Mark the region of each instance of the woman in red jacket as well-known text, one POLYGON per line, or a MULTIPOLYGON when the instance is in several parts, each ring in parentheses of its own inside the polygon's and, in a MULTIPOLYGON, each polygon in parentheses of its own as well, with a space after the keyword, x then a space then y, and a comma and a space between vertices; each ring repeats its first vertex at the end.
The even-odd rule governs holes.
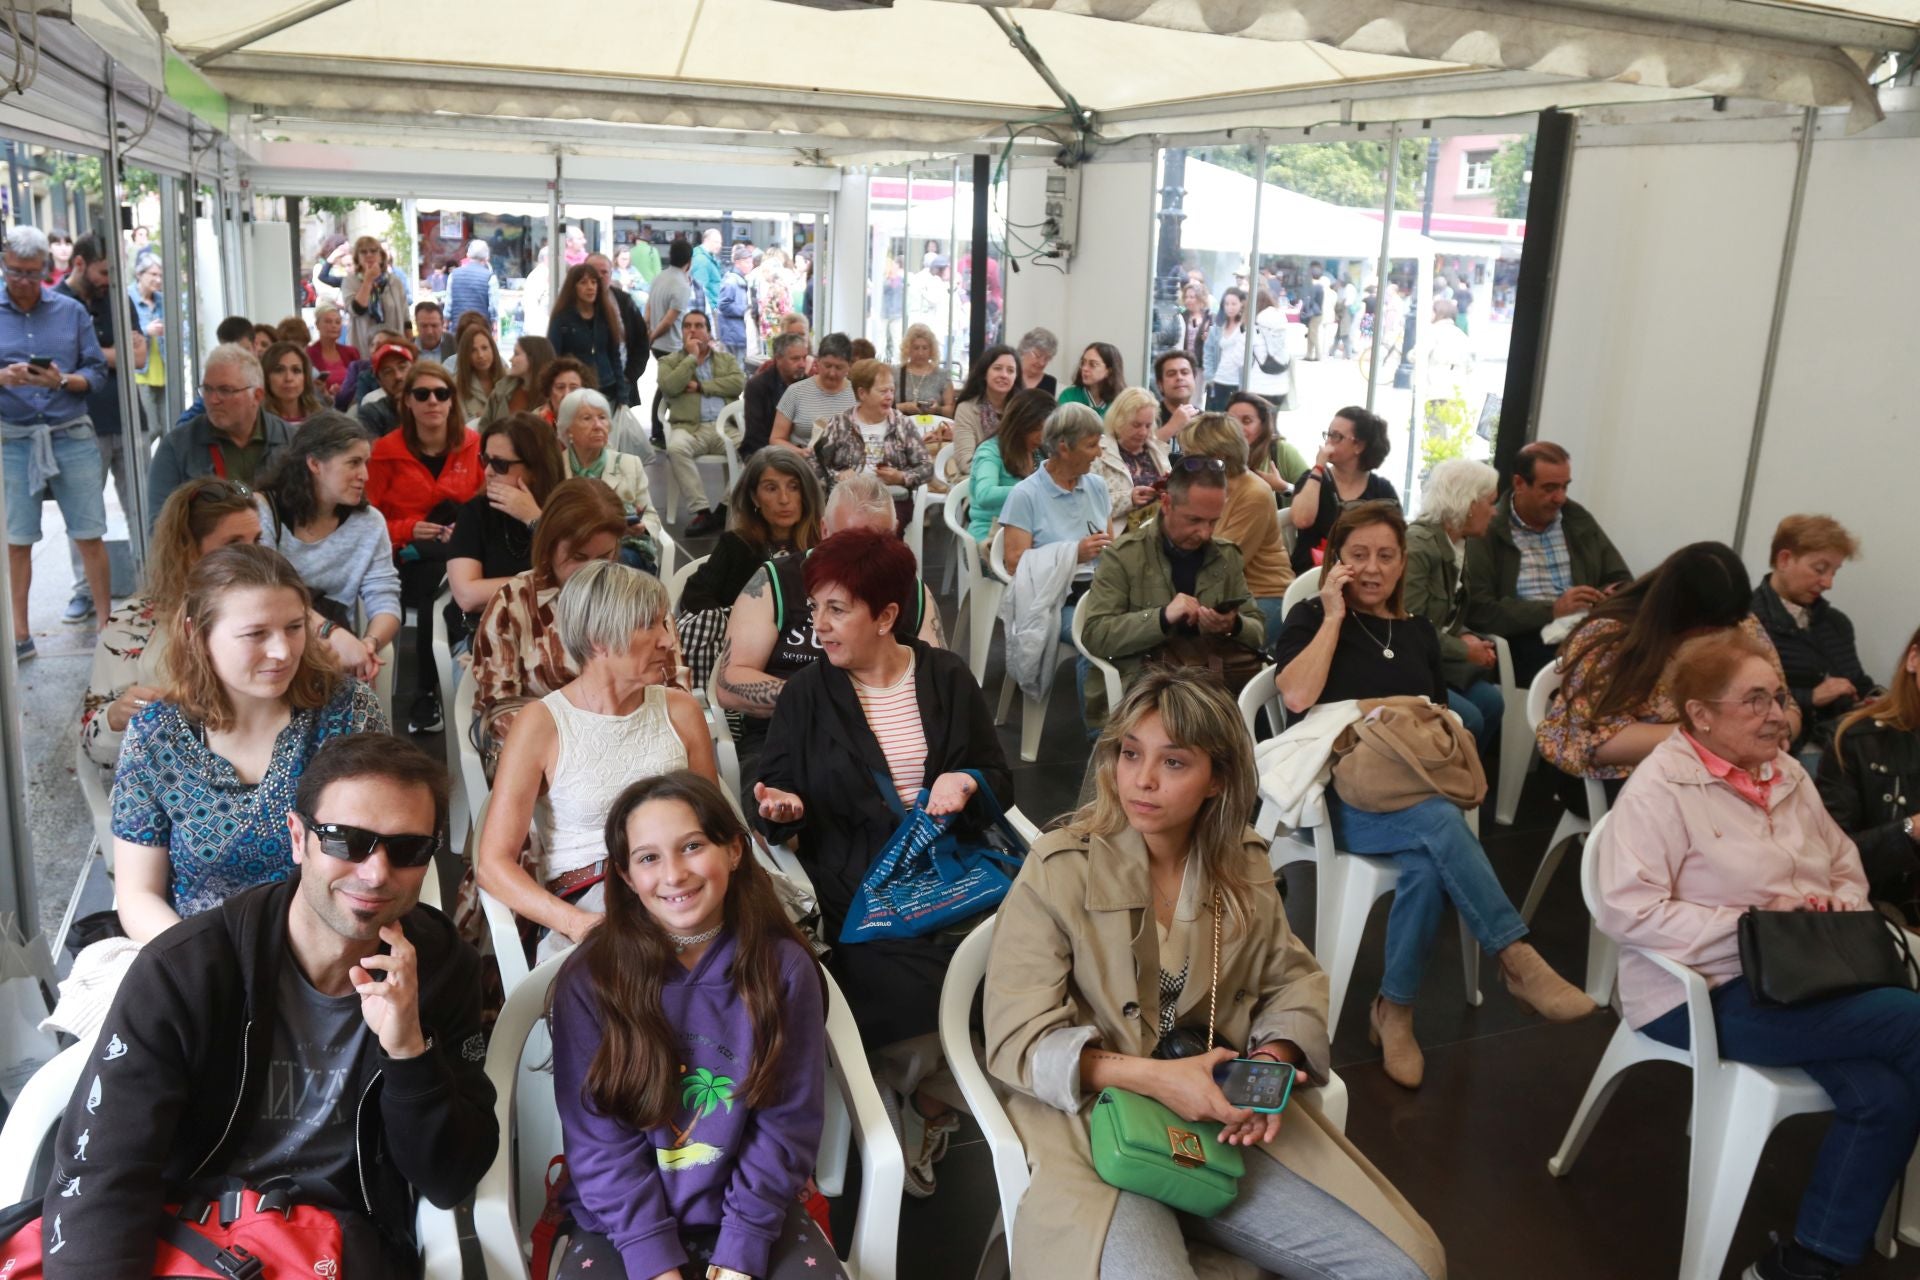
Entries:
POLYGON ((409 733, 430 733, 442 730, 442 715, 433 678, 430 609, 444 579, 449 541, 457 508, 480 491, 485 483, 477 434, 464 428, 465 416, 452 375, 438 362, 423 360, 411 367, 399 394, 399 428, 376 441, 369 462, 368 500, 386 519, 402 583, 402 604, 420 609, 415 640, 417 679, 421 686, 413 700, 408 720, 409 733))

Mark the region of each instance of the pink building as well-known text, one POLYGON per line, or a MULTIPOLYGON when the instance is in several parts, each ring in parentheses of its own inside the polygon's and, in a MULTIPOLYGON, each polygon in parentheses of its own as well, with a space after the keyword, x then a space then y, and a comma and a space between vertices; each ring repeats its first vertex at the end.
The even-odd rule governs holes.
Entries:
POLYGON ((1503 144, 1511 140, 1511 135, 1471 135, 1442 139, 1435 175, 1434 190, 1434 209, 1437 214, 1456 214, 1492 217, 1496 214, 1493 186, 1493 159, 1503 144))

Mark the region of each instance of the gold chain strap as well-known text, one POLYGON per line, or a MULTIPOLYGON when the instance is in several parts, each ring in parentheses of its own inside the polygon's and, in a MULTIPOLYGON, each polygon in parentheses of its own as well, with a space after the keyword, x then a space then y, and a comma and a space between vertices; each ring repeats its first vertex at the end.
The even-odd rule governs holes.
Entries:
POLYGON ((1213 942, 1212 974, 1209 998, 1209 1021, 1207 1043, 1208 1053, 1214 1048, 1216 1007, 1217 1001, 1221 938, 1221 896, 1216 892, 1212 902, 1214 921, 1213 942))

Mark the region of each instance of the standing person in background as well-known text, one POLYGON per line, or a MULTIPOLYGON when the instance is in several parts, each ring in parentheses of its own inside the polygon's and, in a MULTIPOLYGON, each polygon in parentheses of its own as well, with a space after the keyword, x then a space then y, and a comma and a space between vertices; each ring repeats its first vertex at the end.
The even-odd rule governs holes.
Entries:
POLYGON ((465 259, 449 274, 447 320, 456 327, 463 316, 471 311, 485 316, 490 330, 496 326, 499 316, 499 284, 491 265, 491 251, 486 241, 475 239, 468 244, 465 259))
POLYGON ((721 261, 723 238, 719 228, 709 227, 703 232, 700 245, 695 249, 690 269, 690 275, 699 293, 697 301, 701 304, 700 309, 711 312, 717 306, 721 286, 726 270, 721 261))
POLYGON ((318 377, 324 382, 329 399, 336 397, 345 387, 350 367, 362 354, 357 348, 341 342, 344 320, 338 307, 331 304, 321 304, 315 311, 316 339, 308 349, 308 354, 318 377))
POLYGON ((754 279, 758 321, 763 337, 770 339, 782 331, 781 326, 784 317, 793 312, 793 278, 787 267, 786 254, 777 246, 769 246, 755 272, 754 279))
POLYGON ((753 269, 753 249, 743 244, 733 248, 730 268, 723 277, 715 309, 718 317, 718 334, 721 345, 737 361, 744 361, 746 356, 748 313, 750 309, 751 289, 748 278, 753 269))
POLYGON ((641 293, 648 293, 654 280, 662 270, 662 261, 658 249, 647 236, 644 226, 637 238, 629 247, 633 267, 639 279, 641 293))
POLYGON ((135 369, 134 380, 139 390, 139 401, 150 432, 156 435, 165 430, 166 410, 167 344, 165 340, 164 303, 161 295, 164 279, 163 267, 157 255, 148 254, 140 258, 135 267, 135 280, 128 293, 134 327, 147 339, 147 359, 135 369))
POLYGON ((1230 287, 1223 293, 1217 318, 1207 331, 1203 351, 1203 378, 1206 390, 1205 408, 1211 412, 1223 412, 1229 398, 1242 388, 1245 359, 1246 291, 1237 287, 1230 287))
POLYGON ((1322 262, 1316 260, 1309 263, 1309 278, 1303 293, 1299 314, 1307 333, 1307 353, 1305 358, 1310 362, 1321 360, 1320 333, 1328 302, 1328 283, 1322 262))
POLYGON ((688 536, 699 537, 717 533, 725 524, 726 504, 710 509, 696 459, 702 456, 725 456, 726 444, 719 430, 718 418, 728 402, 740 396, 746 383, 735 357, 715 348, 705 313, 690 311, 682 321, 682 351, 663 359, 658 372, 659 394, 669 398, 670 429, 667 451, 674 481, 684 503, 696 509, 685 529, 688 536))
POLYGON ((633 266, 633 254, 631 248, 623 247, 617 250, 613 257, 612 277, 616 286, 631 295, 637 293, 644 297, 646 282, 633 266))
POLYGON ((651 357, 645 315, 626 290, 618 286, 613 262, 604 254, 592 253, 584 260, 599 276, 602 288, 612 300, 619 320, 621 337, 621 351, 615 355, 619 370, 619 394, 608 396, 615 408, 636 406, 639 400, 637 384, 651 357))
MULTIPOLYGON (((692 247, 683 239, 676 239, 669 246, 667 267, 656 276, 650 289, 646 314, 648 337, 652 356, 656 363, 683 350, 682 319, 688 311, 694 309, 694 286, 689 270, 692 259, 692 247)), ((666 445, 664 414, 668 397, 656 388, 650 414, 652 443, 663 449, 666 445)))
POLYGON ((354 346, 371 350, 373 331, 382 328, 400 330, 406 325, 408 316, 406 286, 400 274, 394 270, 386 250, 374 236, 360 236, 353 245, 353 269, 342 279, 327 281, 339 284, 350 316, 350 335, 354 346))
POLYGON ((49 236, 50 257, 45 280, 49 287, 58 288, 70 270, 75 248, 73 238, 65 232, 56 231, 49 236))
MULTIPOLYGON (((1245 373, 1247 390, 1262 397, 1275 410, 1289 410, 1292 406, 1293 374, 1284 294, 1278 302, 1264 289, 1257 295, 1252 350, 1245 373)), ((1297 481, 1297 475, 1286 478, 1297 481)))
POLYGON ((457 335, 449 331, 444 311, 436 300, 424 299, 415 305, 413 313, 418 348, 422 357, 436 360, 444 364, 455 358, 458 342, 457 335))
POLYGON ((1202 364, 1213 320, 1210 310, 1210 300, 1204 284, 1191 280, 1183 289, 1184 314, 1182 318, 1182 334, 1180 349, 1186 352, 1196 366, 1202 364))
MULTIPOLYGON (((118 391, 118 368, 114 337, 115 327, 110 285, 110 265, 105 256, 105 246, 97 234, 89 233, 73 246, 67 267, 55 292, 74 299, 87 309, 108 370, 100 385, 87 395, 87 408, 103 467, 102 486, 110 472, 121 508, 130 520, 139 518, 127 486, 127 461, 118 391)), ((74 590, 61 620, 69 626, 83 625, 96 614, 96 604, 77 542, 68 540, 74 590)), ((146 336, 136 329, 131 338, 131 353, 137 367, 146 352, 146 336)), ((97 611, 104 618, 112 602, 105 602, 97 611)))
POLYGON ((584 261, 567 272, 552 312, 547 334, 558 356, 575 356, 594 373, 597 387, 618 407, 624 392, 623 360, 624 338, 614 294, 591 265, 584 261))

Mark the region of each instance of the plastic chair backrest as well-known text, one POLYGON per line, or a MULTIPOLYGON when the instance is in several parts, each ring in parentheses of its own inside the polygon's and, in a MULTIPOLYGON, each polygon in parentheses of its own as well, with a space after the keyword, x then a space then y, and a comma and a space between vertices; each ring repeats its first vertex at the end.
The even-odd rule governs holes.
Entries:
POLYGON ((451 702, 445 709, 448 732, 452 738, 462 787, 475 832, 480 828, 479 816, 490 792, 483 759, 479 751, 473 744, 472 726, 477 714, 475 681, 470 670, 460 672, 451 702))
MULTIPOLYGON (((484 917, 500 974, 503 992, 509 997, 528 976, 529 968, 516 917, 507 905, 476 885, 484 917)), ((483 836, 490 805, 490 797, 483 800, 474 818, 476 859, 478 855, 479 838, 483 836)))
POLYGON ((1116 666, 1110 661, 1093 654, 1086 646, 1083 633, 1086 622, 1086 609, 1076 607, 1070 622, 1070 633, 1073 646, 1102 677, 1109 712, 1117 708, 1124 694, 1124 683, 1116 666))
POLYGON ((29 1199, 37 1189, 29 1185, 41 1149, 57 1127, 87 1065, 94 1041, 90 1038, 62 1050, 31 1076, 7 1113, 4 1128, 0 1128, 0 1202, 10 1205, 29 1199))
POLYGON ((739 433, 743 428, 744 402, 741 397, 725 404, 716 422, 716 427, 724 437, 731 438, 739 433))
POLYGON ((970 933, 953 955, 944 980, 940 999, 939 1026, 943 1055, 987 1142, 993 1164, 1010 1262, 1015 1212, 1030 1183, 1030 1173, 1022 1144, 977 1053, 971 1034, 971 1012, 976 993, 984 981, 996 922, 991 917, 970 933))
POLYGON ((1286 590, 1283 597, 1283 617, 1292 611, 1295 605, 1308 596, 1318 593, 1321 576, 1321 566, 1314 566, 1296 577, 1286 590))
POLYGON ((710 558, 702 556, 679 565, 668 580, 667 585, 671 608, 676 612, 686 583, 695 572, 710 558))
MULTIPOLYGON (((955 455, 956 446, 950 442, 938 448, 934 460, 933 478, 944 480, 948 474, 948 466, 955 455)), ((964 490, 966 485, 956 485, 955 488, 964 490)), ((944 419, 935 419, 936 422, 949 421, 944 419)), ((915 418, 916 424, 920 420, 915 418)))
POLYGON ((1243 688, 1237 700, 1242 717, 1250 736, 1257 742, 1259 738, 1257 727, 1258 714, 1263 709, 1268 711, 1270 724, 1277 726, 1283 723, 1284 707, 1277 690, 1277 665, 1269 664, 1261 669, 1243 688))
POLYGON ((679 546, 664 527, 652 533, 660 551, 658 565, 660 581, 666 582, 671 579, 675 571, 680 552, 679 546))
POLYGON ((1530 727, 1537 732, 1549 709, 1552 698, 1563 682, 1563 676, 1556 663, 1549 663, 1536 674, 1528 689, 1527 696, 1527 718, 1530 727))
POLYGON ((1583 899, 1590 917, 1597 920, 1600 896, 1598 882, 1598 859, 1597 854, 1601 833, 1606 829, 1607 817, 1603 814, 1592 828, 1581 848, 1580 880, 1583 899))
POLYGON ((988 566, 993 576, 1006 583, 1011 583, 1014 575, 1008 570, 1005 560, 1005 527, 999 527, 994 530, 988 552, 988 566))

